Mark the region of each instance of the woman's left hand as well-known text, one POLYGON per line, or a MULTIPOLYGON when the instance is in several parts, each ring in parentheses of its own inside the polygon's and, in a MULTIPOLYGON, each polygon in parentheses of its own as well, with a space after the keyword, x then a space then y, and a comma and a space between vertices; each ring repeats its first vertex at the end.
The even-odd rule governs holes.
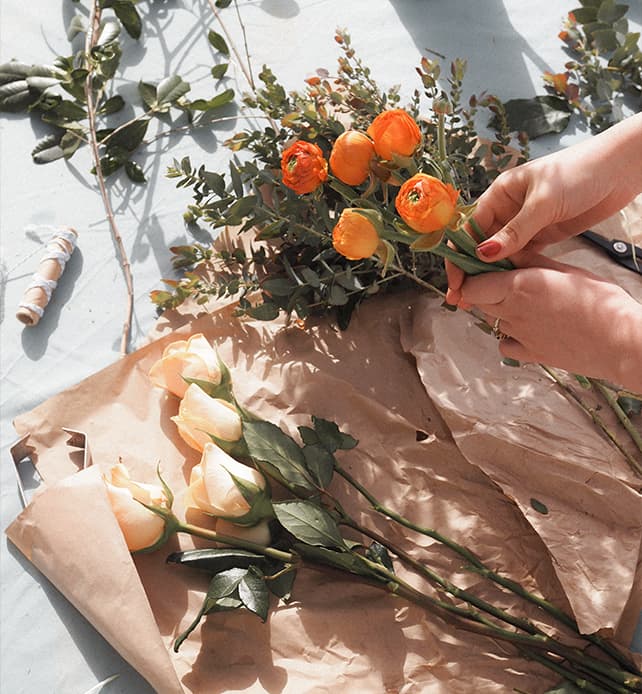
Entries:
POLYGON ((462 287, 462 306, 474 306, 482 311, 501 339, 499 347, 502 356, 520 361, 541 363, 588 376, 609 379, 632 388, 639 382, 642 360, 642 306, 619 286, 579 268, 557 262, 543 256, 531 256, 523 261, 526 265, 515 270, 492 272, 466 278, 462 287))

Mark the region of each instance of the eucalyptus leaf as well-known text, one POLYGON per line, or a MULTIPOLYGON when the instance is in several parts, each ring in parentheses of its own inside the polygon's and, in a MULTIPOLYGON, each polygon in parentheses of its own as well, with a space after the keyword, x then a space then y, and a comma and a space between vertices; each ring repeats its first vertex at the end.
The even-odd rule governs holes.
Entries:
POLYGON ((215 5, 217 8, 221 8, 222 9, 227 7, 231 4, 232 0, 216 0, 215 5))
POLYGON ((299 501, 286 501, 274 503, 274 512, 281 525, 297 539, 309 545, 338 549, 346 548, 335 520, 326 510, 316 503, 306 500, 299 501))
POLYGON ((120 24, 112 19, 107 19, 102 22, 99 32, 99 37, 97 43, 98 46, 106 45, 116 40, 120 33, 120 24))
POLYGON ((228 69, 229 65, 228 63, 223 63, 216 65, 211 68, 211 74, 214 79, 221 79, 226 73, 228 69))
POLYGON ((218 51, 227 57, 229 54, 229 48, 223 36, 211 29, 208 33, 208 40, 213 47, 218 51))
POLYGON ((126 174, 131 181, 135 183, 145 183, 146 179, 142 167, 138 164, 132 160, 128 160, 125 164, 125 170, 126 174))
POLYGON ((157 89, 155 85, 146 82, 140 81, 138 85, 138 90, 141 97, 144 103, 148 109, 152 109, 157 103, 157 89))
POLYGON ((60 144, 61 136, 53 135, 49 135, 38 141, 31 153, 33 161, 38 164, 43 164, 51 162, 64 157, 64 152, 60 144))
MULTIPOLYGON (((540 95, 530 99, 524 98, 510 100, 504 103, 509 131, 525 131, 532 140, 545 134, 562 132, 568 125, 571 113, 570 107, 565 99, 550 95, 544 96, 540 95)), ((497 118, 491 120, 491 127, 497 127, 497 118)))
POLYGON ((384 546, 377 542, 372 542, 366 552, 366 556, 373 561, 381 564, 390 572, 394 573, 394 568, 392 560, 388 551, 384 546))
POLYGON ((273 320, 278 317, 280 310, 276 304, 265 300, 263 303, 250 307, 245 311, 249 316, 258 320, 265 321, 273 320))
POLYGON ((231 89, 227 89, 209 100, 201 99, 195 100, 186 104, 186 107, 193 110, 207 111, 216 109, 232 101, 234 97, 234 91, 231 89))
POLYGON ((34 93, 30 90, 26 80, 20 80, 7 83, 0 86, 0 111, 11 112, 17 112, 25 110, 39 99, 39 95, 34 93))
POLYGON ((191 89, 190 85, 177 75, 171 75, 160 82, 156 89, 156 99, 158 107, 171 104, 177 101, 180 97, 185 95, 191 89))
POLYGON ((120 147, 131 152, 137 148, 141 143, 146 133, 149 123, 149 118, 141 118, 128 124, 120 130, 116 130, 109 138, 109 145, 112 146, 120 147))
POLYGON ((104 115, 109 115, 117 112, 121 110, 125 106, 125 102, 122 96, 118 95, 115 95, 103 102, 97 110, 97 113, 104 115))
POLYGON ((137 39, 141 36, 142 24, 140 16, 137 11, 132 0, 114 0, 113 5, 113 10, 127 32, 132 38, 137 39))

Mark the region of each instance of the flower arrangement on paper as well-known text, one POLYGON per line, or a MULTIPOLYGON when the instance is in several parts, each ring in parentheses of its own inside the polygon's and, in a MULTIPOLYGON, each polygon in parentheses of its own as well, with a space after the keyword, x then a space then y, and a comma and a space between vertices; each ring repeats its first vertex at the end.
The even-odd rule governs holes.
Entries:
POLYGON ((598 634, 581 635, 573 618, 548 600, 488 566, 471 550, 433 528, 421 527, 383 504, 340 462, 359 442, 332 422, 312 415, 311 426, 298 426, 299 442, 277 426, 246 411, 234 396, 231 375, 202 334, 168 345, 161 359, 151 368, 150 381, 180 397, 179 414, 173 418, 179 434, 201 457, 192 469, 184 503, 212 520, 202 526, 181 520, 173 512, 174 495, 158 472, 160 484, 152 485, 131 480, 124 464, 115 465, 105 480, 113 509, 130 551, 157 551, 173 533, 188 533, 215 543, 212 547, 171 553, 168 562, 212 576, 201 609, 186 630, 178 636, 173 647, 176 651, 204 617, 218 612, 245 609, 267 620, 271 595, 288 602, 298 572, 311 569, 342 574, 410 602, 442 618, 453 627, 484 635, 515 648, 520 654, 549 668, 558 676, 588 692, 642 692, 642 675, 626 652, 598 634), (493 584, 504 597, 500 603, 490 602, 473 589, 461 588, 431 565, 429 556, 399 547, 368 521, 359 520, 367 508, 394 524, 439 542, 444 551, 462 560, 464 569, 493 584), (350 509, 340 502, 335 487, 342 482, 367 503, 365 508, 350 509), (501 606, 508 595, 536 608, 534 618, 501 606))
POLYGON ((508 262, 492 265, 478 261, 473 250, 482 237, 470 222, 475 197, 506 167, 529 156, 523 138, 520 153, 510 147, 511 137, 501 126, 494 142, 481 142, 474 121, 480 106, 502 116, 501 104, 491 97, 471 98, 465 108, 462 104, 462 85, 467 64, 460 59, 451 63, 448 92, 437 86, 442 68, 437 60, 423 59, 417 70, 425 93, 415 90, 411 103, 400 109, 398 87, 383 92, 356 54, 348 34, 341 30, 334 36, 343 51, 335 77, 323 69, 307 80, 305 91, 288 94, 266 66, 259 75, 262 86, 243 100, 267 122, 264 128, 237 133, 227 143, 240 156, 230 163, 229 176, 192 165, 187 158, 167 170, 181 188, 192 188, 194 199, 185 216, 188 223, 205 223, 213 228, 238 227, 240 233, 255 230, 255 244, 248 254, 240 244, 218 253, 198 244, 173 248, 176 266, 189 268, 183 280, 167 280, 168 290, 153 291, 152 300, 161 308, 175 307, 190 297, 203 304, 211 296, 237 296, 239 314, 270 321, 282 312, 303 319, 313 313, 335 314, 340 326, 346 326, 355 307, 363 300, 383 290, 415 282, 439 291, 445 287, 442 258, 447 257, 471 273, 508 268, 508 262), (426 98, 429 110, 421 112, 426 98))

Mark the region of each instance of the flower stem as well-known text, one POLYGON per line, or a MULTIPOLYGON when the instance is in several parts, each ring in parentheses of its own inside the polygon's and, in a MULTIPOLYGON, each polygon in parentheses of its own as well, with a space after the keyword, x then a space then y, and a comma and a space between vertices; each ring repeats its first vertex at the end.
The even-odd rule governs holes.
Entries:
POLYGON ((188 523, 177 521, 176 526, 176 532, 182 532, 208 540, 225 544, 258 553, 285 563, 292 564, 296 563, 300 560, 296 554, 279 550, 275 548, 258 544, 247 540, 224 535, 208 529, 188 523))
POLYGON ((635 474, 642 476, 642 466, 630 455, 607 425, 598 414, 595 409, 590 407, 551 369, 544 365, 540 364, 540 366, 556 383, 560 387, 567 393, 594 422, 621 453, 635 474))
POLYGON ((527 590, 520 584, 497 573, 488 567, 472 552, 463 546, 433 529, 417 525, 408 519, 382 505, 371 493, 345 470, 337 464, 334 469, 341 476, 369 502, 374 510, 407 528, 433 539, 447 547, 468 562, 468 570, 485 578, 505 588, 514 594, 533 604, 571 630, 599 647, 622 666, 637 673, 636 666, 613 646, 596 634, 581 635, 576 621, 570 616, 547 600, 527 590))
MULTIPOLYGON (((612 391, 596 379, 589 378, 590 383, 594 386, 607 401, 609 405, 616 415, 620 422, 636 445, 639 451, 642 452, 642 437, 633 424, 618 402, 616 397, 612 391)), ((640 473, 642 473, 642 467, 640 467, 640 473)))

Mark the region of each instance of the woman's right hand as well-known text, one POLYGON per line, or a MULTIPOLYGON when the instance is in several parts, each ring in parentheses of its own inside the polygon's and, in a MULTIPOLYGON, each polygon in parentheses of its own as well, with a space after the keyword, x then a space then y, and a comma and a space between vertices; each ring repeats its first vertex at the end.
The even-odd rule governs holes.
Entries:
MULTIPOLYGON (((492 262, 523 252, 522 258, 537 252, 547 246, 577 234, 612 215, 632 201, 642 190, 642 114, 637 114, 604 132, 581 143, 555 153, 531 161, 501 174, 479 198, 474 217, 487 238, 477 246, 478 257, 483 261, 492 262)), ((461 287, 465 277, 463 271, 447 262, 449 288, 446 301, 457 305, 461 299, 461 287)))

